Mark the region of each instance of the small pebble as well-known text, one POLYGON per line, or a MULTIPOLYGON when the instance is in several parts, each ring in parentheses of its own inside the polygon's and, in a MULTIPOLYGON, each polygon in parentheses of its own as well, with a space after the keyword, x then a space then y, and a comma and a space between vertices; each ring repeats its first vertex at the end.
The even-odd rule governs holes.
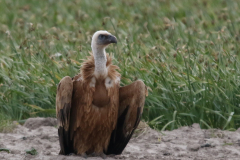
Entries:
POLYGON ((193 144, 195 145, 188 145, 187 148, 188 150, 193 151, 198 151, 200 147, 198 144, 193 144))

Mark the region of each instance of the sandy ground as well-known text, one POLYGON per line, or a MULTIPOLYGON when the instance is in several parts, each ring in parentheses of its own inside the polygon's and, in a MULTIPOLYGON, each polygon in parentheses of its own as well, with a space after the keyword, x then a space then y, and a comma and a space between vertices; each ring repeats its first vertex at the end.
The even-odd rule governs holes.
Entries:
MULTIPOLYGON (((143 124, 141 126, 131 140, 125 149, 122 155, 106 158, 107 160, 120 159, 134 160, 137 159, 147 159, 151 160, 155 159, 178 160, 185 160, 216 159, 221 160, 230 159, 228 160, 236 159, 240 159, 240 129, 234 132, 217 130, 201 130, 198 124, 194 124, 190 127, 184 127, 171 131, 165 131, 161 133, 151 129, 143 124)), ((13 133, 0 133, 0 148, 10 149, 10 153, 3 151, 0 152, 0 160, 31 160, 29 159, 38 160, 80 160, 85 158, 77 156, 62 156, 58 155, 59 149, 59 145, 56 124, 56 119, 52 118, 32 118, 27 120, 24 126, 18 125, 13 133), (38 153, 37 155, 26 154, 26 150, 30 150, 32 147, 36 149, 38 153)), ((101 160, 101 157, 89 157, 88 160, 101 160)))

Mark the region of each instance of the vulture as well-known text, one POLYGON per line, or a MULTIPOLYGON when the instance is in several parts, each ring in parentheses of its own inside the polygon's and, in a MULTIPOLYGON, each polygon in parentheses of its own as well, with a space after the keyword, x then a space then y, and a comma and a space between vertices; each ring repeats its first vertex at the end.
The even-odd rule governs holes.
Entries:
POLYGON ((112 43, 117 43, 116 37, 106 31, 98 31, 93 34, 91 45, 92 53, 83 63, 80 69, 80 73, 72 78, 67 76, 62 79, 58 85, 56 99, 56 111, 60 149, 59 154, 65 155, 74 154, 84 156, 92 155, 97 156, 116 155, 121 154, 129 141, 134 131, 138 125, 142 114, 145 101, 145 96, 147 96, 147 89, 143 81, 138 80, 127 86, 120 87, 120 74, 117 70, 120 68, 112 63, 112 58, 105 51, 107 46, 112 43))

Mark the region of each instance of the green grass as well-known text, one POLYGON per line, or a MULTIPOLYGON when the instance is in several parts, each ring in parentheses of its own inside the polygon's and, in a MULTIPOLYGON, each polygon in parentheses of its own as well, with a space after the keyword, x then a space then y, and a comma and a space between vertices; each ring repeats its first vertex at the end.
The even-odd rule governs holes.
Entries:
POLYGON ((107 51, 115 56, 114 63, 121 68, 122 80, 121 85, 125 85, 141 78, 149 88, 149 95, 146 100, 143 117, 151 126, 161 130, 165 129, 169 130, 194 123, 200 123, 202 128, 237 129, 240 125, 240 60, 239 56, 240 30, 240 1, 228 0, 156 0, 152 1, 140 0, 117 0, 95 1, 83 0, 65 1, 61 0, 57 1, 51 0, 46 1, 28 0, 0 0, 0 114, 8 120, 20 120, 35 116, 55 116, 55 98, 57 85, 61 78, 67 75, 73 76, 78 73, 83 59, 88 55, 90 50, 91 35, 96 31, 102 29, 107 30, 118 37, 118 44, 110 46, 107 51), (56 56, 58 52, 62 56, 56 56))
POLYGON ((32 147, 31 149, 26 151, 27 154, 33 155, 37 155, 38 153, 36 149, 32 147))

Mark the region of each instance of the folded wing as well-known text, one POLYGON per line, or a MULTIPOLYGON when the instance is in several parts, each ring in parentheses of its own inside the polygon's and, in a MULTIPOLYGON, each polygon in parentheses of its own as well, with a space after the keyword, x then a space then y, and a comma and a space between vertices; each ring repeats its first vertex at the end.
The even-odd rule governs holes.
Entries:
POLYGON ((60 81, 60 82, 57 89, 56 104, 56 109, 58 126, 58 130, 60 147, 61 149, 59 154, 63 154, 64 155, 69 154, 73 151, 71 151, 72 147, 69 137, 69 130, 70 114, 73 88, 73 83, 71 77, 67 76, 60 81))
POLYGON ((147 93, 147 90, 145 84, 141 81, 135 81, 135 82, 127 86, 121 87, 119 91, 119 106, 118 121, 115 129, 112 133, 109 145, 106 154, 121 154, 124 149, 129 141, 134 131, 137 127, 140 121, 145 101, 145 97, 147 93))

